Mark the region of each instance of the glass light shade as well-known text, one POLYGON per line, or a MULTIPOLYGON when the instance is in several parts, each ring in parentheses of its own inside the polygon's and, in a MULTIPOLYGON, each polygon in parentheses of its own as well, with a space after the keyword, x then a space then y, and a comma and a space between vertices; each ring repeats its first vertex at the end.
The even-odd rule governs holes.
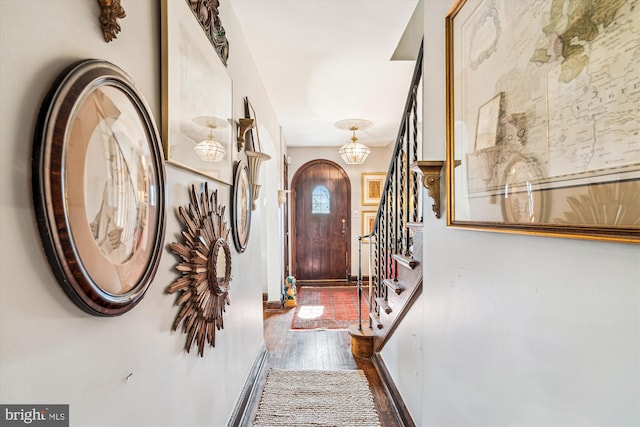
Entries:
POLYGON ((212 162, 220 162, 223 158, 226 152, 226 148, 219 142, 210 137, 206 140, 202 141, 194 146, 194 149, 201 160, 205 161, 212 162))
POLYGON ((362 164, 367 158, 371 151, 368 147, 360 143, 353 141, 342 146, 338 151, 338 152, 347 164, 362 164))

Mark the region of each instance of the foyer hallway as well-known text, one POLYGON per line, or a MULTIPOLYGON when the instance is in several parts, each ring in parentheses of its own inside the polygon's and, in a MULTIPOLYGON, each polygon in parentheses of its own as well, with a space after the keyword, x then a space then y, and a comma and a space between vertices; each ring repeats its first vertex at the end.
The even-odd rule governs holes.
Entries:
MULTIPOLYGON (((298 331, 290 330, 291 321, 294 313, 294 309, 285 309, 281 311, 264 311, 264 334, 268 355, 267 363, 268 367, 296 370, 363 370, 368 380, 380 418, 382 427, 399 427, 404 425, 393 406, 391 396, 381 380, 372 362, 368 359, 354 357, 351 352, 350 336, 346 330, 329 330, 325 329, 298 331)), ((250 402, 252 420, 257 409, 258 401, 250 402)), ((260 380, 259 389, 261 390, 265 379, 264 375, 260 380)))

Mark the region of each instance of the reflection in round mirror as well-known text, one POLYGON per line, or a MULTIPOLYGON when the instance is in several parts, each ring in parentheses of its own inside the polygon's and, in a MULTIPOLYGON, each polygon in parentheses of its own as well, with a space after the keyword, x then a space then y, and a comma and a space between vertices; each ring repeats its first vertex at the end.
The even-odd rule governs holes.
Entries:
POLYGON ((140 229, 144 222, 141 213, 146 211, 139 208, 136 190, 129 171, 128 160, 112 129, 105 124, 106 120, 102 120, 90 138, 87 148, 84 191, 87 220, 90 226, 91 234, 100 250, 113 264, 122 264, 134 255, 136 241, 135 236, 136 230, 140 229))
POLYGON ((209 281, 214 291, 218 296, 228 292, 230 279, 231 265, 231 256, 229 246, 225 239, 221 238, 218 238, 210 255, 209 263, 209 281))

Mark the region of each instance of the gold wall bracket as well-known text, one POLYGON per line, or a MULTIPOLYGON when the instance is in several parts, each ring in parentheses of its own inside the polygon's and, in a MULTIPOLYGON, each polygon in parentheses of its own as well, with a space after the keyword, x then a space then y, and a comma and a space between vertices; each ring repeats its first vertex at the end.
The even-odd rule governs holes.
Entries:
POLYGON ((422 182, 424 186, 429 192, 430 197, 433 199, 432 209, 437 219, 440 218, 440 186, 441 174, 445 161, 418 161, 411 164, 411 170, 421 175, 422 177, 422 182))
POLYGON ((238 129, 237 143, 238 151, 242 151, 245 143, 245 136, 246 132, 253 128, 254 120, 253 118, 241 118, 238 120, 237 131, 238 129))
POLYGON ((118 37, 117 34, 122 30, 118 22, 118 19, 122 19, 126 17, 125 9, 120 5, 120 0, 97 0, 101 8, 101 14, 99 19, 106 43, 109 42, 118 37))

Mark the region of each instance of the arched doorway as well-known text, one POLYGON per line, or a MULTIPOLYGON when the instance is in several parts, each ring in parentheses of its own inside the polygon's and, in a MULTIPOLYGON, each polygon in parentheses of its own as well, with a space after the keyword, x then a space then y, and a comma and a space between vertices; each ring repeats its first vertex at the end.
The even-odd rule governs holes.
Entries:
POLYGON ((293 199, 292 208, 292 253, 293 273, 299 281, 347 281, 350 274, 350 247, 351 233, 350 229, 351 187, 348 175, 338 164, 328 160, 319 159, 308 162, 297 170, 292 180, 293 199))

